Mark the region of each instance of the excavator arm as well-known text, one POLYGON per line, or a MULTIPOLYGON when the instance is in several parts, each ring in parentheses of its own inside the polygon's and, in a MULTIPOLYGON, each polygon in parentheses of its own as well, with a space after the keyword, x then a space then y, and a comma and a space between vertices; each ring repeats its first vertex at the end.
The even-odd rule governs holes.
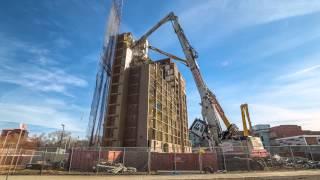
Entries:
POLYGON ((252 135, 252 125, 251 120, 249 114, 248 104, 241 104, 240 109, 241 109, 241 113, 243 126, 243 136, 245 137, 249 137, 247 136, 252 135), (249 124, 249 128, 248 126, 249 124))
POLYGON ((178 17, 172 12, 160 21, 146 33, 138 40, 133 44, 133 48, 137 47, 140 43, 145 41, 151 34, 164 24, 169 21, 171 21, 175 32, 176 33, 185 56, 186 60, 184 60, 168 53, 166 53, 158 49, 152 48, 156 51, 175 59, 182 60, 190 69, 197 86, 197 88, 201 98, 201 103, 203 120, 207 123, 208 129, 209 144, 212 145, 218 145, 221 143, 222 133, 219 117, 223 120, 224 123, 227 128, 227 134, 232 134, 237 133, 238 129, 236 125, 230 123, 216 97, 213 92, 209 89, 203 79, 198 65, 196 61, 197 57, 198 57, 197 53, 190 44, 183 31, 178 21, 178 17))

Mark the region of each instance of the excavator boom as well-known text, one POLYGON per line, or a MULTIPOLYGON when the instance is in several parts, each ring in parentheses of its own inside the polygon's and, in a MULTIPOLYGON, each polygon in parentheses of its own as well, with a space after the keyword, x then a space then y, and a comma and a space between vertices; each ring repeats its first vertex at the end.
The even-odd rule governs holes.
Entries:
POLYGON ((243 126, 243 136, 245 137, 249 137, 247 136, 252 135, 252 125, 251 120, 249 114, 248 104, 241 104, 240 109, 241 109, 241 113, 243 126), (249 124, 249 128, 248 126, 249 124))
POLYGON ((175 32, 177 36, 185 56, 186 60, 184 60, 168 53, 166 53, 158 49, 154 48, 152 49, 156 51, 184 62, 190 69, 191 71, 201 98, 201 103, 203 120, 207 123, 208 129, 208 139, 210 146, 218 145, 221 143, 222 133, 219 117, 221 118, 227 128, 227 133, 232 134, 237 133, 238 129, 236 125, 230 123, 216 97, 213 92, 209 89, 203 79, 198 65, 196 61, 197 57, 198 57, 197 53, 190 44, 183 31, 178 21, 178 17, 172 12, 165 17, 161 20, 138 40, 133 44, 133 48, 137 47, 140 43, 145 41, 151 34, 164 24, 169 21, 171 21, 175 32))

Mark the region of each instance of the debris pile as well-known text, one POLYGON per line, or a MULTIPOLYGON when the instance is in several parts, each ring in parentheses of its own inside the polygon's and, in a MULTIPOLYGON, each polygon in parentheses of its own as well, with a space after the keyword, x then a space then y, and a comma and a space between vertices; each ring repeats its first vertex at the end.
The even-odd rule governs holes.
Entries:
POLYGON ((137 169, 133 167, 127 167, 125 166, 121 163, 115 163, 105 162, 101 162, 94 166, 93 167, 93 171, 96 172, 104 172, 112 174, 129 173, 136 173, 137 171, 137 169))
POLYGON ((274 155, 271 159, 268 160, 268 164, 273 167, 279 167, 286 168, 291 169, 289 168, 306 169, 320 169, 320 161, 315 161, 307 159, 309 158, 299 157, 282 157, 278 155, 274 155))

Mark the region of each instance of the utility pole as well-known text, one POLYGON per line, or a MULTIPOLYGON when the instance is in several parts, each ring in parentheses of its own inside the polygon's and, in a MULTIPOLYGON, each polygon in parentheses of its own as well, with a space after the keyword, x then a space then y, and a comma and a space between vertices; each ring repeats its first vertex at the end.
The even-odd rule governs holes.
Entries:
POLYGON ((61 124, 62 128, 62 131, 60 139, 59 147, 61 150, 63 138, 64 134, 64 130, 65 126, 64 124, 61 124))

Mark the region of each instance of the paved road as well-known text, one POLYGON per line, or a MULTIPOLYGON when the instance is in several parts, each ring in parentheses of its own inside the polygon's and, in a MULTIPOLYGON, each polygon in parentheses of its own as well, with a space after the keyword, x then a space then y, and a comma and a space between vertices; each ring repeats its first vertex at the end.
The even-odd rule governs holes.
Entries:
MULTIPOLYGON (((274 172, 261 172, 253 173, 255 172, 245 173, 239 173, 217 174, 205 174, 199 175, 201 174, 193 175, 133 175, 127 176, 129 175, 109 176, 84 176, 72 175, 50 176, 35 176, 33 175, 29 176, 21 175, 13 176, 9 176, 8 180, 90 180, 148 180, 163 180, 168 179, 172 180, 179 179, 185 179, 189 180, 194 179, 200 179, 204 180, 219 179, 242 180, 240 179, 252 180, 258 179, 271 180, 278 179, 285 180, 283 179, 316 180, 320 180, 320 170, 305 170, 303 171, 296 171, 274 172)), ((0 180, 4 180, 6 176, 0 176, 0 180)))

